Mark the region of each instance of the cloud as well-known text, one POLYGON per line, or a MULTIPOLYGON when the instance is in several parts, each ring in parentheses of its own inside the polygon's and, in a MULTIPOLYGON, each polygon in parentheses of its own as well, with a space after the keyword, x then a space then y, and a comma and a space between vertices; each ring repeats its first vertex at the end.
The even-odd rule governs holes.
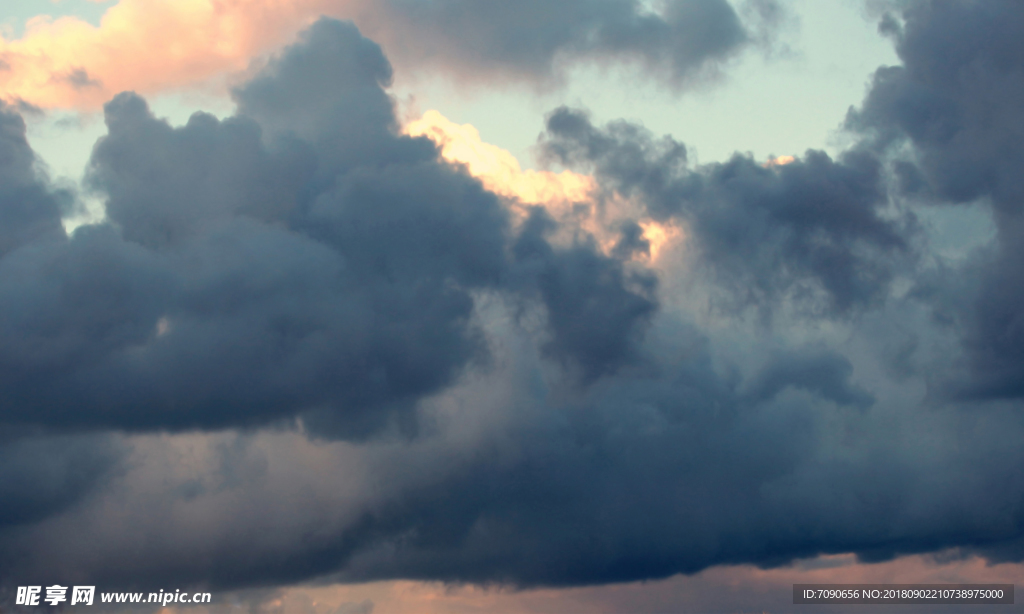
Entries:
MULTIPOLYGON (((652 306, 628 287, 620 265, 585 243, 554 251, 540 235, 529 239, 543 252, 542 265, 509 258, 510 219, 500 200, 468 175, 442 161, 430 140, 399 136, 391 101, 383 90, 392 70, 378 47, 349 24, 323 19, 237 91, 240 115, 221 121, 200 113, 179 129, 154 118, 142 98, 126 92, 105 105, 108 134, 96 144, 87 176, 88 185, 106 198, 107 223, 80 227, 70 236, 32 243, 0 260, 0 279, 6 280, 0 306, 10 314, 2 331, 10 375, 1 384, 10 399, 6 420, 39 425, 143 429, 219 428, 305 416, 307 426, 347 436, 366 436, 409 414, 417 398, 452 383, 464 366, 486 358, 486 348, 471 318, 474 291, 492 290, 539 298, 550 316, 554 349, 591 370, 611 368, 625 359, 628 333, 652 306), (591 356, 583 343, 589 337, 566 321, 574 274, 594 275, 586 299, 594 317, 626 309, 611 325, 605 356, 591 356), (584 268, 559 273, 566 265, 584 268)), ((29 210, 46 212, 52 224, 60 224, 57 212, 35 204, 29 210)))
MULTIPOLYGON (((30 558, 0 562, 11 581, 37 573, 83 578, 108 586, 202 583, 219 588, 285 584, 309 578, 347 582, 399 578, 527 586, 587 585, 666 577, 723 564, 778 565, 822 552, 857 552, 878 559, 909 552, 1004 543, 1018 534, 1020 449, 1016 444, 1022 427, 1016 407, 986 408, 987 419, 975 421, 958 407, 935 409, 874 383, 875 404, 862 405, 854 372, 816 348, 794 348, 745 387, 715 372, 712 338, 661 319, 649 337, 663 340, 676 358, 598 378, 587 389, 568 388, 539 348, 522 339, 525 322, 488 316, 488 332, 501 348, 494 361, 505 368, 482 370, 420 406, 424 429, 415 440, 357 443, 313 441, 297 431, 134 436, 131 440, 138 463, 76 513, 56 517, 4 537, 5 552, 36 545, 30 558), (970 435, 962 433, 964 420, 973 422, 970 435)), ((755 339, 744 351, 770 356, 755 339)))
MULTIPOLYGON (((8 309, 21 306, 4 334, 10 362, 28 370, 4 383, 5 395, 25 400, 8 408, 7 419, 42 424, 150 428, 214 427, 271 420, 305 411, 332 417, 337 429, 373 430, 388 411, 362 411, 357 408, 392 407, 447 382, 481 350, 467 321, 472 303, 465 287, 493 282, 500 271, 506 220, 495 199, 471 180, 438 163, 433 146, 390 134, 391 108, 372 71, 388 66, 378 50, 376 56, 352 57, 355 73, 375 95, 368 100, 342 99, 330 116, 357 120, 327 129, 324 143, 285 139, 280 150, 263 148, 259 125, 243 116, 222 122, 201 114, 177 130, 151 116, 142 98, 124 93, 105 107, 109 134, 97 144, 89 171, 89 184, 106 194, 110 225, 83 226, 64 242, 12 254, 0 263, 8 309), (368 127, 364 144, 377 147, 388 164, 343 165, 355 159, 351 150, 337 148, 353 126, 368 127), (28 364, 23 348, 42 348, 28 364), (414 206, 419 224, 406 224, 414 206), (435 234, 411 233, 430 226, 435 234)), ((311 30, 311 40, 281 57, 300 73, 316 60, 319 46, 370 45, 351 26, 323 21, 311 30)), ((272 68, 240 96, 242 109, 264 104, 308 104, 313 91, 298 91, 285 101, 272 68)))
POLYGON ((404 126, 403 131, 412 136, 427 136, 438 144, 445 159, 456 163, 465 164, 470 174, 481 180, 489 190, 527 205, 541 204, 554 215, 576 204, 590 201, 597 186, 592 177, 567 170, 557 173, 534 170, 522 170, 517 159, 507 151, 482 141, 478 132, 472 125, 456 125, 435 110, 431 110, 404 126))
POLYGON ((242 71, 256 58, 287 42, 321 14, 352 19, 383 44, 403 68, 430 66, 471 81, 517 80, 549 85, 561 79, 567 66, 579 62, 634 62, 662 81, 678 87, 718 74, 723 64, 755 40, 769 36, 759 22, 747 28, 726 0, 669 1, 662 14, 649 12, 637 0, 611 0, 552 3, 534 1, 510 7, 457 0, 425 3, 396 0, 373 2, 366 0, 303 0, 240 2, 221 0, 121 0, 107 10, 98 27, 71 16, 53 20, 43 15, 30 20, 21 39, 0 40, 0 82, 7 96, 23 99, 37 106, 95 108, 120 91, 129 90, 150 94, 183 87, 203 86, 230 73, 242 71))
POLYGON ((4 162, 0 167, 0 255, 5 254, 19 246, 40 239, 58 237, 64 233, 60 220, 64 208, 68 206, 70 194, 51 190, 47 184, 38 177, 35 169, 37 160, 26 139, 26 129, 24 121, 14 109, 0 102, 0 158, 4 162))
POLYGON ((775 355, 770 357, 768 365, 747 383, 746 396, 752 400, 761 401, 770 400, 790 386, 808 391, 841 405, 851 405, 863 408, 871 406, 875 400, 869 394, 850 385, 849 380, 853 370, 849 361, 842 356, 828 351, 792 352, 788 355, 775 355))
MULTIPOLYGON (((864 135, 864 147, 891 153, 902 193, 939 207, 980 202, 990 211, 998 229, 998 243, 981 264, 967 264, 960 273, 943 280, 946 286, 975 267, 983 286, 972 295, 972 304, 959 313, 969 324, 963 332, 970 355, 970 374, 949 385, 969 397, 1012 398, 1024 397, 1024 359, 1020 315, 1024 307, 1022 253, 1021 203, 1024 199, 1024 180, 1018 170, 1024 162, 1024 126, 1017 102, 1024 96, 1024 47, 1015 32, 1024 21, 1022 6, 1012 2, 971 3, 960 4, 917 3, 906 6, 898 20, 892 14, 885 16, 886 31, 893 37, 903 66, 880 68, 874 76, 870 93, 860 108, 851 109, 845 124, 864 135), (911 157, 898 151, 902 144, 911 144, 911 157)), ((936 305, 936 311, 948 310, 942 305, 936 305)))
POLYGON ((553 220, 541 209, 537 207, 530 216, 512 249, 517 264, 537 278, 537 287, 547 309, 547 316, 554 336, 546 346, 548 352, 558 358, 569 358, 582 368, 584 377, 590 379, 616 371, 628 359, 643 331, 644 325, 656 309, 656 302, 652 299, 657 282, 653 275, 625 271, 620 261, 604 256, 592 242, 577 243, 566 249, 553 248, 545 238, 556 228, 553 220))
POLYGON ((40 436, 6 428, 0 440, 0 494, 8 502, 0 513, 0 531, 32 524, 66 510, 96 489, 105 479, 109 479, 123 457, 124 448, 117 439, 109 436, 40 436))
POLYGON ((7 96, 16 96, 43 107, 74 107, 96 108, 114 94, 124 90, 136 90, 151 93, 204 81, 224 71, 244 69, 252 56, 286 40, 304 20, 288 4, 274 7, 267 2, 264 10, 243 11, 239 4, 196 0, 185 2, 123 0, 108 9, 98 27, 71 16, 52 20, 41 16, 29 21, 22 38, 2 41, 0 51, 9 67, 0 78, 7 96), (88 80, 76 79, 76 75, 87 76, 88 80), (82 87, 83 82, 99 86, 82 87))
POLYGON ((79 68, 71 71, 65 78, 75 89, 94 88, 102 87, 101 83, 91 78, 87 72, 83 69, 79 68))
POLYGON ((432 109, 404 126, 402 131, 413 136, 426 136, 439 145, 442 156, 448 161, 465 165, 468 172, 482 182, 487 189, 508 199, 513 225, 517 227, 533 215, 534 205, 540 205, 557 223, 552 242, 566 246, 572 244, 574 234, 581 230, 592 235, 604 253, 626 261, 632 259, 655 265, 662 248, 682 241, 683 235, 678 225, 652 220, 637 204, 621 198, 616 199, 600 198, 599 187, 593 176, 566 170, 557 173, 543 170, 523 170, 518 161, 507 151, 482 141, 474 126, 455 124, 436 111, 432 109))
MULTIPOLYGON (((979 357, 971 308, 989 305, 990 273, 1004 270, 1003 246, 949 265, 977 273, 978 296, 964 280, 948 279, 913 213, 927 206, 913 199, 942 192, 919 166, 922 189, 910 197, 898 187, 897 160, 875 128, 861 127, 863 139, 835 158, 814 150, 782 166, 739 155, 724 163, 691 167, 683 144, 620 121, 599 128, 582 111, 555 109, 542 144, 550 159, 594 174, 584 195, 564 191, 583 175, 526 175, 492 149, 479 147, 504 169, 473 178, 474 166, 445 160, 450 143, 402 133, 385 88, 393 73, 381 49, 350 24, 324 18, 233 91, 240 111, 224 121, 199 112, 180 128, 155 118, 139 95, 122 92, 105 106, 108 133, 95 146, 87 186, 106 202, 108 220, 62 233, 57 193, 33 169, 20 118, 5 110, 6 148, 0 167, 21 196, 0 199, 10 225, 0 263, 0 416, 5 426, 47 437, 97 437, 97 461, 72 446, 44 472, 49 440, 0 452, 13 484, 40 471, 75 494, 66 499, 43 494, 0 531, 0 579, 12 584, 43 575, 106 586, 274 587, 307 580, 346 582, 405 579, 527 587, 590 585, 662 578, 723 565, 784 566, 798 559, 850 553, 868 562, 939 550, 1020 561, 1024 511, 1024 418, 1013 396, 954 395, 940 378, 979 357), (113 472, 100 453, 114 431, 128 449, 113 472), (666 241, 654 260, 650 228, 678 228, 682 240, 666 241), (559 187, 551 197, 517 188, 524 175, 559 187), (722 295, 734 309, 708 309, 722 295), (65 478, 77 466, 95 469, 65 478)), ((1015 234, 1011 203, 1001 203, 996 218, 1003 239, 1015 234)), ((910 11, 902 30, 909 37, 922 17, 910 11)), ((1015 316, 1012 287, 998 304, 1015 316)), ((443 135, 460 132, 434 118, 443 135)))
POLYGON ((363 14, 367 31, 381 37, 389 51, 403 61, 416 56, 463 74, 493 80, 497 77, 547 81, 558 80, 567 63, 584 61, 632 60, 677 87, 711 73, 750 42, 751 36, 730 4, 723 0, 702 0, 698 2, 666 2, 660 14, 647 10, 641 2, 613 0, 593 2, 573 0, 556 4, 533 0, 512 6, 457 0, 429 3, 400 0, 390 0, 363 14))

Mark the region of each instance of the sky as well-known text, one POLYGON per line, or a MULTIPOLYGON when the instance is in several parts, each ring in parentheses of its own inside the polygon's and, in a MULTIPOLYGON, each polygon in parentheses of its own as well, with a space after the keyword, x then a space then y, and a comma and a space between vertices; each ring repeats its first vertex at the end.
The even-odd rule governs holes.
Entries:
MULTIPOLYGON (((795 583, 1020 583, 1024 575, 1024 226, 1024 4, 1010 1, 530 0, 512 4, 449 0, 8 0, 0 13, 0 606, 13 612, 19 585, 95 585, 98 591, 210 591, 214 603, 167 611, 305 614, 620 612, 804 612, 791 598, 795 583)), ((812 611, 862 611, 865 606, 825 606, 812 611)), ((966 611, 1022 611, 1019 604, 966 611)))

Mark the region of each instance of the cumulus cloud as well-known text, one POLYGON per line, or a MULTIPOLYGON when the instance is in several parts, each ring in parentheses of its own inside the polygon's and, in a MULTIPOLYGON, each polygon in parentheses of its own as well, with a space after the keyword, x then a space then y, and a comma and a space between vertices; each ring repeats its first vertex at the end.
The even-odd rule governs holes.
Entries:
MULTIPOLYGON (((223 121, 198 113, 184 127, 174 128, 152 116, 143 98, 122 93, 106 106, 108 133, 94 148, 87 184, 105 196, 109 223, 81 227, 71 236, 33 242, 0 261, 0 278, 6 279, 5 355, 17 375, 4 378, 8 420, 34 424, 176 429, 266 422, 307 412, 310 422, 347 432, 371 432, 389 415, 408 412, 416 397, 448 385, 465 365, 484 358, 485 347, 470 320, 474 290, 507 288, 525 295, 537 290, 551 315, 554 348, 584 340, 560 316, 575 293, 565 294, 554 270, 594 251, 590 245, 545 254, 538 271, 506 254, 511 234, 507 210, 479 182, 442 161, 432 141, 399 135, 390 100, 383 89, 391 71, 379 48, 349 24, 324 20, 238 91, 239 115, 223 121)), ((593 281, 595 317, 607 301, 645 301, 627 287, 616 261, 594 252, 587 261, 602 277, 593 281)), ((563 351, 577 361, 616 361, 629 345, 620 339, 607 357, 591 357, 582 346, 563 351)), ((629 331, 648 309, 630 310, 615 325, 629 331)), ((30 208, 59 225, 58 210, 37 205, 30 208)), ((7 211, 33 204, 19 199, 7 211)), ((543 252, 547 240, 534 238, 543 252)))
MULTIPOLYGON (((179 128, 155 118, 139 95, 122 93, 105 106, 108 134, 94 147, 87 184, 106 200, 108 221, 62 233, 60 198, 35 172, 17 115, 7 109, 4 167, 32 197, 0 198, 0 214, 13 220, 0 263, 0 417, 7 427, 43 437, 95 437, 51 461, 50 483, 76 485, 68 499, 41 494, 0 529, 0 578, 14 583, 46 573, 68 582, 147 587, 169 583, 221 587, 272 586, 314 578, 351 582, 398 578, 530 586, 584 585, 667 577, 732 563, 774 567, 825 553, 854 553, 866 561, 948 549, 1020 561, 1024 511, 1024 415, 1014 394, 966 394, 941 380, 967 363, 976 382, 992 356, 1012 374, 1014 350, 975 319, 1001 306, 1010 333, 1019 310, 1012 287, 996 293, 995 274, 1012 275, 1013 180, 992 170, 978 195, 991 197, 1000 242, 984 253, 951 263, 930 252, 928 229, 914 221, 924 198, 955 199, 931 174, 929 144, 880 108, 881 78, 848 122, 861 138, 840 156, 811 151, 785 164, 739 155, 724 163, 692 167, 684 144, 621 121, 596 127, 584 112, 561 108, 551 113, 542 145, 549 159, 591 174, 586 191, 529 202, 495 176, 522 180, 511 165, 482 181, 442 155, 449 145, 401 132, 385 88, 393 73, 382 51, 351 24, 324 19, 234 91, 239 113, 223 121, 201 113, 179 128), (979 290, 943 277, 939 265, 975 271, 979 290), (653 228, 680 230, 655 259, 653 228), (91 457, 113 430, 125 448, 91 457), (724 295, 731 309, 707 309, 724 295)), ((938 4, 907 9, 897 35, 911 75, 913 33, 946 51, 955 20, 938 4)), ((1 448, 0 488, 48 467, 29 460, 59 438, 1 448)), ((963 125, 984 124, 988 92, 959 88, 963 125)), ((1007 47, 980 36, 969 48, 977 59, 1007 47)), ((1017 6, 987 4, 982 16, 1017 6)))

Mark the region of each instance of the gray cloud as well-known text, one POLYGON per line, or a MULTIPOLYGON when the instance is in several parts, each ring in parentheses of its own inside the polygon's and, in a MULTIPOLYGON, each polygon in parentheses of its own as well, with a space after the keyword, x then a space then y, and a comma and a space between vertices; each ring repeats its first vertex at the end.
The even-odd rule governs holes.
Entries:
POLYGON ((759 2, 757 23, 745 24, 726 0, 670 1, 654 13, 637 0, 573 0, 556 4, 535 0, 509 5, 456 0, 426 3, 407 0, 390 0, 368 7, 359 18, 361 26, 382 39, 389 53, 408 63, 435 62, 466 76, 494 80, 498 76, 547 82, 558 81, 567 65, 579 62, 634 62, 654 76, 678 86, 718 73, 720 65, 751 44, 770 40, 781 10, 775 2, 759 2))
MULTIPOLYGON (((109 132, 96 146, 88 177, 92 188, 107 194, 111 226, 82 227, 63 244, 8 257, 0 271, 21 280, 20 291, 5 297, 20 318, 8 321, 5 350, 20 376, 6 378, 7 419, 34 423, 125 428, 219 427, 267 421, 314 410, 333 414, 337 429, 363 434, 376 429, 406 402, 445 383, 481 350, 467 321, 472 304, 466 288, 493 280, 499 272, 506 221, 496 199, 472 180, 440 163, 431 144, 394 135, 390 103, 375 79, 383 56, 349 56, 345 45, 377 50, 350 26, 325 20, 312 29, 310 39, 281 58, 296 65, 294 73, 316 69, 325 47, 352 61, 350 80, 364 79, 370 100, 344 99, 327 116, 346 118, 350 126, 377 125, 367 139, 380 141, 385 160, 352 168, 327 157, 350 135, 343 126, 323 130, 327 144, 308 145, 294 136, 269 150, 262 144, 260 126, 244 116, 220 122, 201 113, 177 130, 154 118, 140 98, 124 93, 105 107, 109 132), (24 347, 46 348, 26 365, 24 347), (436 234, 412 234, 414 228, 432 228, 436 234), (403 146, 414 155, 400 158, 403 146)), ((273 66, 242 95, 242 109, 288 103, 280 97, 291 83, 277 83, 273 66)), ((309 105, 305 89, 291 95, 309 105)))
POLYGON ((78 569, 73 558, 54 563, 47 555, 91 546, 89 578, 107 585, 204 582, 220 587, 286 583, 324 575, 323 580, 358 581, 401 578, 519 585, 579 585, 664 577, 717 564, 748 563, 770 566, 821 553, 855 552, 868 561, 953 547, 981 549, 1010 544, 1019 536, 1021 450, 1016 444, 1024 424, 1016 407, 929 407, 878 386, 874 405, 866 401, 845 361, 808 346, 777 355, 751 347, 771 360, 769 369, 756 370, 749 386, 715 372, 714 341, 691 326, 662 319, 653 330, 683 357, 601 379, 572 395, 535 381, 549 366, 536 350, 510 349, 495 358, 509 367, 485 373, 433 407, 449 415, 447 426, 402 445, 320 446, 293 434, 254 435, 248 444, 227 440, 197 477, 204 485, 180 490, 195 478, 182 479, 157 445, 147 446, 150 467, 126 478, 112 512, 53 520, 18 536, 29 542, 49 534, 65 537, 67 544, 43 540, 47 548, 22 568, 5 570, 14 577, 47 568, 66 574, 78 569), (491 413, 491 422, 468 438, 457 427, 491 413), (146 553, 129 549, 142 539, 154 544, 146 553), (305 462, 312 453, 320 457, 314 472, 305 462))
POLYGON ((592 242, 583 244, 578 243, 567 249, 554 249, 545 238, 556 226, 542 208, 535 208, 512 248, 521 272, 535 280, 536 288, 544 302, 553 335, 545 347, 549 354, 559 359, 570 360, 581 369, 584 379, 589 380, 614 372, 633 357, 635 347, 645 331, 645 325, 658 307, 652 297, 657 284, 654 275, 625 271, 618 260, 601 255, 592 242))
POLYGON ((0 256, 20 246, 33 241, 63 236, 63 228, 60 221, 63 210, 68 206, 71 195, 53 191, 37 176, 35 156, 27 142, 25 123, 19 114, 7 104, 0 102, 0 186, 0 256))
POLYGON ((772 400, 789 386, 810 392, 841 405, 851 405, 863 408, 873 405, 874 399, 866 392, 850 385, 849 380, 853 370, 852 366, 846 358, 835 353, 820 349, 816 351, 790 352, 785 355, 774 355, 769 358, 769 364, 748 382, 745 396, 756 401, 772 400))
POLYGON ((6 503, 0 511, 0 531, 37 522, 67 509, 97 487, 105 478, 109 478, 121 459, 124 449, 113 438, 105 436, 65 436, 47 437, 8 429, 0 438, 0 494, 6 503))
POLYGON ((550 115, 542 147, 546 158, 568 165, 591 169, 608 190, 642 199, 649 213, 657 219, 677 218, 690 225, 703 262, 741 308, 753 305, 767 311, 780 297, 806 297, 804 304, 816 312, 840 314, 878 301, 884 294, 900 259, 908 256, 910 219, 889 219, 884 213, 887 204, 879 160, 863 152, 848 152, 835 161, 822 151, 808 151, 802 159, 780 167, 766 169, 747 156, 736 155, 727 162, 688 169, 685 146, 668 137, 657 140, 638 125, 619 122, 598 129, 583 112, 560 108, 550 115))
POLYGON ((84 68, 78 68, 70 71, 67 75, 61 78, 78 90, 90 88, 95 88, 103 86, 101 82, 91 77, 84 68))
MULTIPOLYGON (((894 38, 903 66, 881 68, 875 73, 870 93, 860 108, 852 109, 846 120, 847 127, 865 135, 865 146, 897 157, 896 168, 902 190, 910 196, 942 206, 980 201, 989 206, 998 229, 998 245, 980 271, 963 271, 962 275, 979 275, 983 284, 962 316, 970 322, 963 333, 972 361, 970 377, 949 386, 968 396, 1015 398, 1024 396, 1024 356, 1020 317, 1024 304, 1024 295, 1018 290, 1024 281, 1021 247, 1024 230, 1020 217, 1024 193, 1024 178, 1019 171, 1024 161, 1024 126, 1019 103, 1024 97, 1024 46, 1018 34, 1024 21, 1024 7, 1014 2, 972 2, 958 3, 920 2, 906 6, 899 21, 891 14, 884 19, 884 30, 894 38), (907 159, 897 151, 904 142, 912 144, 913 158, 907 159)), ((937 312, 949 312, 948 306, 936 304, 937 312)))

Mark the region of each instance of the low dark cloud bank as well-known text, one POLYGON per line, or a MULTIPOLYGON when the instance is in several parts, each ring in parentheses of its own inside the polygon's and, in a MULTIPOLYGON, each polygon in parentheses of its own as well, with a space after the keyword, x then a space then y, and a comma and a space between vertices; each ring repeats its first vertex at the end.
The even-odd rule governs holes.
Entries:
POLYGON ((236 587, 281 584, 322 576, 345 581, 404 578, 526 585, 576 585, 663 577, 727 563, 778 565, 823 553, 853 552, 868 560, 949 549, 1017 562, 1024 556, 1024 416, 1021 405, 1021 149, 1024 43, 1019 42, 1020 3, 919 3, 882 20, 905 65, 878 69, 866 99, 845 120, 856 144, 835 158, 814 150, 785 166, 763 166, 745 155, 702 167, 689 165, 684 144, 623 122, 596 127, 583 110, 552 111, 541 143, 548 160, 594 172, 606 200, 632 198, 647 217, 682 226, 686 238, 653 269, 629 258, 650 251, 636 220, 615 220, 619 241, 606 252, 581 228, 557 238, 566 222, 537 207, 517 222, 508 203, 441 158, 430 141, 400 136, 387 88, 392 72, 380 49, 349 24, 322 19, 235 94, 239 114, 223 121, 201 113, 177 129, 154 117, 142 98, 124 93, 106 105, 108 133, 93 149, 88 185, 106 198, 109 221, 64 234, 59 218, 73 200, 36 174, 18 114, 3 109, 0 260, 0 493, 21 493, 0 515, 0 577, 12 581, 236 587), (998 230, 995 244, 954 260, 933 251, 924 212, 960 206, 991 217, 998 230), (208 446, 216 452, 182 470, 174 446, 208 446))

